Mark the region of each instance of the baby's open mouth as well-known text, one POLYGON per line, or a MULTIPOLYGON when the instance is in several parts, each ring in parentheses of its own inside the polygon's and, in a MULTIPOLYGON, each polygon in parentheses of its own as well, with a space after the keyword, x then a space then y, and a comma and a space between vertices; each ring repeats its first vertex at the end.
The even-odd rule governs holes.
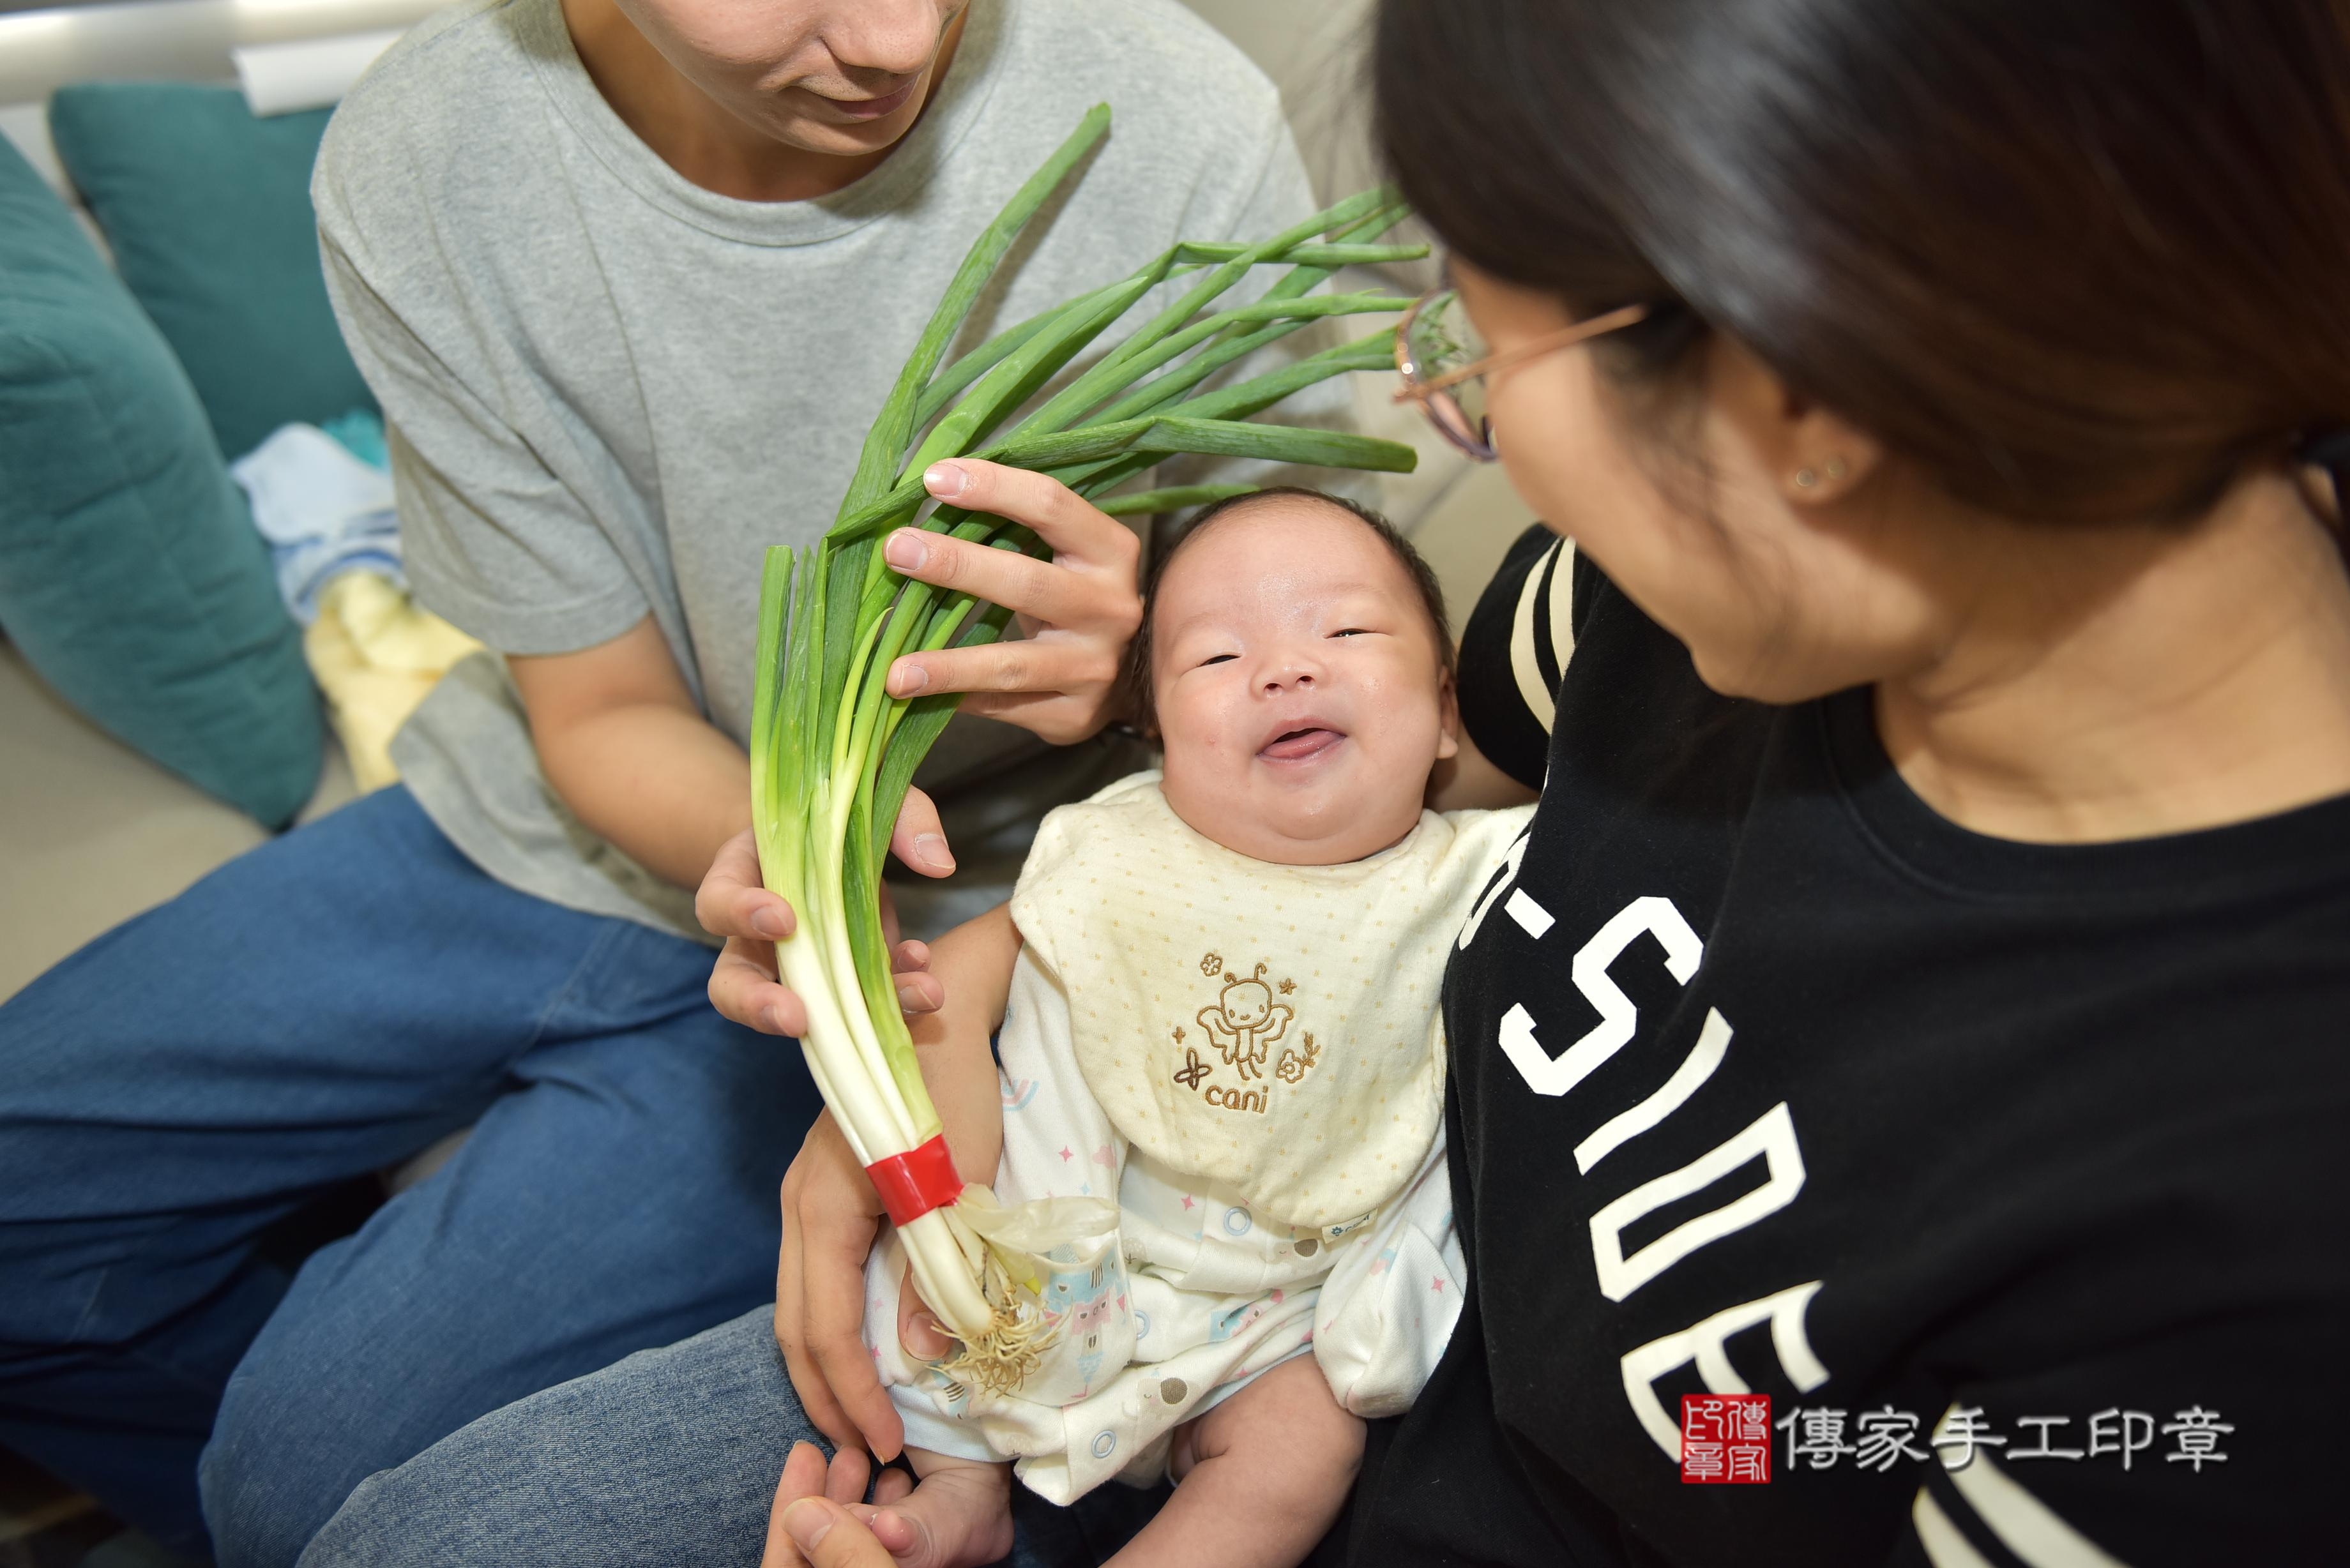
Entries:
POLYGON ((1276 762, 1295 762, 1308 760, 1323 754, 1347 739, 1343 732, 1319 726, 1308 726, 1287 731, 1278 735, 1261 749, 1260 756, 1276 762))

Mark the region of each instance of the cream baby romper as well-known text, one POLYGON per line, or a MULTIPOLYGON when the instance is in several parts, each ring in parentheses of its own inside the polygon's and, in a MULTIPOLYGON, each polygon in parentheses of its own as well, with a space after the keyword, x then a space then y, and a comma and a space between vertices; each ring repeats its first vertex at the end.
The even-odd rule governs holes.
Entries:
POLYGON ((1439 992, 1453 941, 1532 811, 1426 813, 1406 840, 1370 859, 1331 867, 1274 866, 1227 850, 1180 822, 1148 772, 1046 816, 1011 903, 1024 941, 999 1041, 1005 1126, 998 1199, 1115 1199, 1115 1225, 1058 1249, 1042 1298, 1054 1334, 1043 1365, 1014 1397, 975 1395, 902 1354, 895 1332, 903 1254, 888 1237, 868 1269, 867 1334, 914 1447, 979 1459, 1012 1459, 1033 1490, 1064 1503, 1115 1476, 1147 1486, 1163 1475, 1171 1429, 1310 1345, 1342 1406, 1368 1418, 1406 1409, 1450 1339, 1463 1276, 1440 1141, 1444 1068, 1439 992))

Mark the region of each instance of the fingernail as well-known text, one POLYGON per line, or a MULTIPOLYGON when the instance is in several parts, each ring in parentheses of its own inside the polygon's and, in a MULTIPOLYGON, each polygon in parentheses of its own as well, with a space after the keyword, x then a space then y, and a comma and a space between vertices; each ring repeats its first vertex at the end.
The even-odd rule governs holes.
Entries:
POLYGON ((950 462, 940 462, 932 465, 924 472, 925 486, 931 494, 941 499, 952 499, 962 493, 967 483, 967 472, 962 466, 950 462))
POLYGON ((892 533, 885 543, 884 556, 889 566, 902 572, 919 570, 927 560, 929 550, 923 533, 914 529, 901 529, 892 533))
POLYGON ((937 834, 924 834, 917 836, 913 842, 913 848, 917 858, 928 866, 944 871, 951 871, 955 864, 943 837, 937 834))
POLYGON ((783 1520, 785 1530, 803 1551, 813 1551, 834 1526, 829 1510, 816 1499, 802 1499, 785 1511, 783 1520))
POLYGON ((793 1029, 785 1018, 780 1004, 771 1004, 763 1010, 763 1018, 768 1030, 775 1034, 787 1036, 793 1034, 793 1029))
POLYGON ((921 1000, 915 986, 910 981, 899 983, 896 987, 896 993, 902 1010, 910 1008, 921 1000))
POLYGON ((948 1339, 939 1320, 926 1309, 915 1313, 909 1324, 909 1348, 923 1358, 934 1358, 943 1354, 948 1345, 948 1339))
POLYGON ((771 940, 781 941, 790 934, 780 911, 768 908, 764 908, 754 912, 750 923, 757 934, 771 940))
POLYGON ((902 698, 916 694, 926 689, 928 682, 927 672, 922 667, 910 660, 901 660, 894 664, 890 671, 889 685, 891 695, 902 698))

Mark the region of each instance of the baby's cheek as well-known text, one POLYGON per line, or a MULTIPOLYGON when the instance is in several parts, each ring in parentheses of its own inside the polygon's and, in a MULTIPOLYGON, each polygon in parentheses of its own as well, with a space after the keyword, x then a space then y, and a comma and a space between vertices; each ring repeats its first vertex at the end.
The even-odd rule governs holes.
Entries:
POLYGON ((1369 708, 1377 716, 1378 733, 1399 753, 1426 744, 1432 749, 1434 737, 1440 725, 1440 705, 1438 686, 1433 679, 1399 670, 1389 672, 1369 691, 1369 708))
POLYGON ((1235 775, 1243 770, 1234 745, 1222 737, 1163 735, 1163 792, 1178 815, 1192 824, 1227 817, 1243 794, 1244 781, 1235 775))

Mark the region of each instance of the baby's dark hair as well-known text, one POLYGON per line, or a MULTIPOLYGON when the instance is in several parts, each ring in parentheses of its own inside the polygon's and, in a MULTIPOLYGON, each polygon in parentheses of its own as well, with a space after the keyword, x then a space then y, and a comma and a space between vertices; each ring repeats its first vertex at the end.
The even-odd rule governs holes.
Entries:
POLYGON ((1284 498, 1319 503, 1346 513, 1364 525, 1385 546, 1410 579, 1429 619, 1444 674, 1453 674, 1455 655, 1442 590, 1433 571, 1407 538, 1384 516, 1343 496, 1297 486, 1273 486, 1219 501, 1200 510, 1152 559, 1143 583, 1144 611, 1140 626, 1129 645, 1120 679, 1125 709, 1144 734, 1157 733, 1151 676, 1153 633, 1160 586, 1170 566, 1188 545, 1220 520, 1269 500, 1284 498))

